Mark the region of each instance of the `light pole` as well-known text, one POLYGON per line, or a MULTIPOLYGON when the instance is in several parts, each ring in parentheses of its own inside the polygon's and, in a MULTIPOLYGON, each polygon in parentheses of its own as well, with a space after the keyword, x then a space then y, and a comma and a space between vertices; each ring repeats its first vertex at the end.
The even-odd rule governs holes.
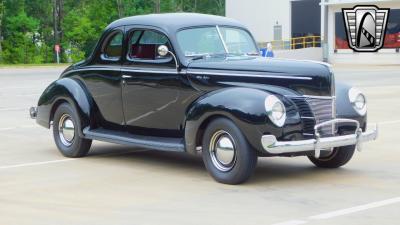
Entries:
POLYGON ((323 55, 323 60, 324 62, 328 62, 329 53, 327 40, 328 38, 328 8, 326 4, 328 0, 321 0, 320 7, 321 5, 321 34, 320 38, 321 42, 321 46, 323 55))

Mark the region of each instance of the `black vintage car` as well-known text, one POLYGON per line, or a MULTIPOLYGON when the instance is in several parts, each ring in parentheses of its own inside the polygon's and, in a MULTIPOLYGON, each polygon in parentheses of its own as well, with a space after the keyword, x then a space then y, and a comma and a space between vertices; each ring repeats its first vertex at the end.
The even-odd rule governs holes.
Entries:
POLYGON ((198 14, 176 13, 128 17, 113 22, 106 28, 91 56, 84 61, 71 66, 62 73, 59 79, 49 85, 40 98, 37 107, 32 107, 30 113, 37 123, 47 128, 53 127, 54 140, 61 153, 68 157, 81 157, 87 154, 93 140, 103 141, 156 150, 184 152, 192 154, 201 153, 207 170, 219 182, 233 184, 244 182, 253 173, 258 157, 285 156, 308 156, 317 167, 336 168, 347 163, 352 157, 356 147, 361 148, 360 143, 376 139, 377 129, 366 131, 366 97, 358 90, 343 84, 336 83, 330 65, 316 62, 264 58, 259 56, 259 50, 250 32, 242 25, 234 20, 222 17, 198 14))

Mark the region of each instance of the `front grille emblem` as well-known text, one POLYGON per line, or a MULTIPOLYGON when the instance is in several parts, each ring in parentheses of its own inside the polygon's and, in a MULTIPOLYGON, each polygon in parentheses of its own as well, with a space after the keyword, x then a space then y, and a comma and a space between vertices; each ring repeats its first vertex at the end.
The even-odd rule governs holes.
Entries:
POLYGON ((345 24, 347 33, 348 43, 349 47, 355 51, 360 52, 373 52, 377 51, 383 47, 388 15, 390 10, 391 9, 385 8, 379 8, 376 6, 371 5, 363 6, 359 5, 352 8, 348 8, 342 9, 345 24))

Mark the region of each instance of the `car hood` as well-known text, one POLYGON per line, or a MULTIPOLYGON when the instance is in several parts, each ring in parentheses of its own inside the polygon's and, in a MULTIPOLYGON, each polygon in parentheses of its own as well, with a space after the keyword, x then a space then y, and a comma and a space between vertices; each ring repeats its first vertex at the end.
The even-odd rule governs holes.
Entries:
POLYGON ((334 93, 334 78, 332 73, 328 64, 318 62, 271 58, 255 57, 222 57, 220 58, 209 58, 193 61, 189 63, 187 72, 189 79, 196 88, 203 90, 208 90, 223 86, 249 86, 261 89, 283 89, 289 94, 303 95, 330 96, 334 93))

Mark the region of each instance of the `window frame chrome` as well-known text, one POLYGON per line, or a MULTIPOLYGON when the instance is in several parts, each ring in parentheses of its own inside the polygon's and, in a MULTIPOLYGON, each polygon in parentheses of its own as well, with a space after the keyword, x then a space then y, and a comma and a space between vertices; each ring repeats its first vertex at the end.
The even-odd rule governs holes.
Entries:
POLYGON ((100 55, 100 59, 103 61, 113 62, 117 62, 121 60, 122 59, 122 55, 124 48, 124 38, 125 36, 124 31, 119 28, 116 28, 108 34, 104 40, 101 46, 100 55), (112 57, 108 57, 105 51, 112 39, 113 38, 117 35, 118 35, 118 33, 122 34, 121 51, 120 55, 117 57, 118 56, 112 57))
POLYGON ((128 28, 130 29, 126 31, 128 39, 127 41, 128 45, 129 46, 126 46, 127 49, 125 57, 126 61, 134 63, 138 63, 153 64, 158 65, 167 64, 173 60, 175 59, 171 56, 158 59, 137 59, 130 57, 131 52, 132 50, 130 47, 130 41, 132 37, 132 33, 139 30, 143 31, 143 32, 138 39, 139 42, 142 37, 144 32, 146 31, 150 31, 164 35, 167 39, 168 40, 167 42, 171 47, 170 51, 174 53, 174 49, 171 41, 167 34, 159 30, 154 28, 138 27, 133 26, 128 28))

